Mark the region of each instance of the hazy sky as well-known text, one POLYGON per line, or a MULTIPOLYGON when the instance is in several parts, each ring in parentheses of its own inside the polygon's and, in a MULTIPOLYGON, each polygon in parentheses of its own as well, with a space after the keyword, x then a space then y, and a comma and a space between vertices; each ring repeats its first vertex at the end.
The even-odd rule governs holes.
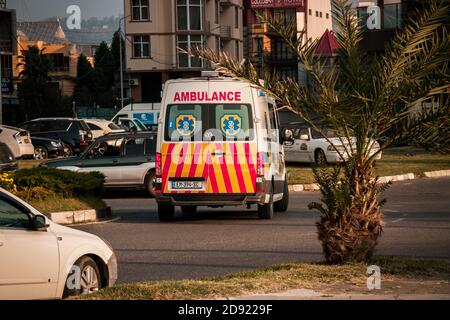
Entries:
POLYGON ((62 18, 67 16, 66 11, 68 6, 73 5, 78 5, 81 9, 82 19, 87 19, 91 17, 103 18, 104 17, 117 16, 123 14, 123 0, 7 0, 7 8, 16 9, 17 11, 17 19, 20 21, 35 21, 57 16, 62 18))

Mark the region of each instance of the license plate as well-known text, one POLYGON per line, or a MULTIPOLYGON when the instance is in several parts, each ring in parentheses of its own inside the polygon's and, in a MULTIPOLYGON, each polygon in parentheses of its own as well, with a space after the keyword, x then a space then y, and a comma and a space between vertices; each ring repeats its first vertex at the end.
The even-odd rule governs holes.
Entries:
POLYGON ((202 190, 203 188, 203 181, 172 181, 172 189, 175 190, 202 190))

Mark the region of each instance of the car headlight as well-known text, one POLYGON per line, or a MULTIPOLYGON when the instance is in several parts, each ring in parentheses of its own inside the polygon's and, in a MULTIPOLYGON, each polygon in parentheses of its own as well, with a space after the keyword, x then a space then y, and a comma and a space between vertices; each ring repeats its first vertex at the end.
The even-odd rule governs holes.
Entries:
POLYGON ((60 143, 52 141, 51 140, 51 145, 56 148, 59 148, 61 146, 60 143))

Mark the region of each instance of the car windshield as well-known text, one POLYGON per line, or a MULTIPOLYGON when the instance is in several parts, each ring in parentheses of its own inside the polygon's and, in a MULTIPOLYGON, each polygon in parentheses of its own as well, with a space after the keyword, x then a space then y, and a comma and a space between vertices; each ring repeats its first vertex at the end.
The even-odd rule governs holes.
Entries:
POLYGON ((121 130, 123 129, 114 123, 109 123, 108 126, 109 129, 114 130, 121 130))
POLYGON ((185 140, 196 141, 249 141, 254 139, 252 115, 251 106, 238 104, 217 105, 213 104, 199 104, 195 105, 170 105, 167 110, 166 120, 165 137, 166 141, 181 141, 185 140))
POLYGON ((140 131, 148 131, 148 128, 139 120, 135 119, 134 121, 138 127, 140 131))

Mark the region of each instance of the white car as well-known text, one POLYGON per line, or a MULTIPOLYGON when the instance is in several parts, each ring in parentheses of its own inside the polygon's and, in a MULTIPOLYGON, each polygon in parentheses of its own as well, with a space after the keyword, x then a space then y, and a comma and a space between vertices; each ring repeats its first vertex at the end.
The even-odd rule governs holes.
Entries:
MULTIPOLYGON (((329 163, 335 163, 342 162, 349 158, 346 149, 351 152, 350 144, 345 137, 339 137, 335 130, 327 129, 326 132, 327 136, 336 146, 344 158, 343 159, 323 136, 305 124, 291 124, 286 126, 294 132, 294 142, 290 142, 284 144, 286 161, 289 162, 314 163, 318 164, 329 163)), ((380 148, 379 142, 371 141, 371 155, 375 154, 380 148)), ((351 136, 353 150, 356 150, 356 139, 351 136)), ((376 160, 381 159, 381 152, 376 156, 376 160)))
POLYGON ((149 130, 140 120, 132 118, 119 118, 115 121, 117 121, 117 125, 131 132, 142 132, 149 131, 149 130))
POLYGON ((125 132, 125 130, 119 127, 119 126, 112 122, 107 120, 95 119, 84 119, 85 122, 89 127, 92 133, 94 139, 97 139, 105 135, 125 132))
POLYGON ((43 164, 47 167, 84 173, 91 172, 101 172, 105 177, 105 188, 124 188, 143 189, 147 190, 150 196, 155 197, 155 186, 156 172, 155 168, 156 154, 156 133, 150 132, 140 132, 136 133, 125 133, 113 134, 101 137, 94 142, 84 153, 79 156, 65 159, 53 160, 48 161, 43 164))
POLYGON ((29 132, 25 130, 8 126, 0 125, 0 142, 7 144, 17 159, 24 158, 34 158, 34 147, 31 140, 29 132))
POLYGON ((111 245, 94 235, 58 225, 54 223, 35 209, 20 199, 0 187, 0 300, 57 299, 75 295, 97 292, 100 288, 114 285, 117 278, 117 260, 111 245))

